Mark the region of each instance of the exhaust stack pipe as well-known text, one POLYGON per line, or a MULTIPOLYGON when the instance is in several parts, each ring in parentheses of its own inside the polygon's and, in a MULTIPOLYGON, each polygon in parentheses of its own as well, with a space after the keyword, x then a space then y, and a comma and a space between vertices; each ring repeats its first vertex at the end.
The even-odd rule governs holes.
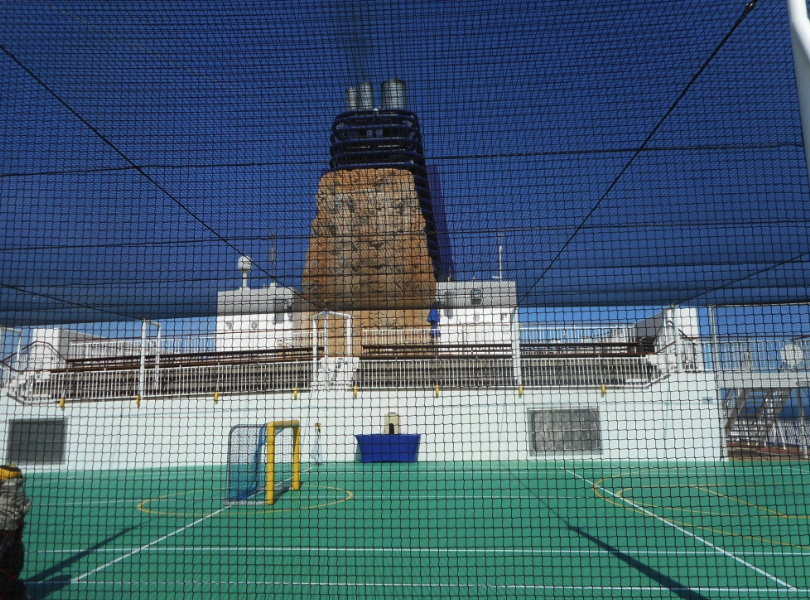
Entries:
POLYGON ((357 111, 359 108, 359 94, 357 88, 353 87, 349 87, 346 92, 346 111, 357 111))
POLYGON ((381 84, 381 110, 408 110, 409 106, 406 90, 406 86, 405 82, 392 77, 381 84))
POLYGON ((368 82, 362 82, 359 87, 359 110, 374 110, 374 93, 372 84, 368 82))

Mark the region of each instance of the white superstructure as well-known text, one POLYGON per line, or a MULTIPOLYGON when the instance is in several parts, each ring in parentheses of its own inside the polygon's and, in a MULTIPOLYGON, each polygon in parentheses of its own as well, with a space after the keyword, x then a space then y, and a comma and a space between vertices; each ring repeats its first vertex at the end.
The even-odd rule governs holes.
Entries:
POLYGON ((513 281, 447 282, 438 285, 434 310, 422 328, 365 328, 348 334, 360 341, 330 353, 328 321, 334 329, 341 313, 315 314, 301 303, 297 290, 276 286, 220 292, 214 333, 180 337, 162 334, 157 324, 145 323, 140 338, 108 339, 57 329, 38 329, 3 377, 0 443, 10 458, 28 457, 28 469, 120 468, 161 464, 220 464, 228 431, 233 424, 300 419, 304 452, 315 443, 315 423, 320 423, 319 460, 355 460, 355 434, 381 432, 387 415, 396 414, 404 432, 423 434, 419 460, 532 460, 561 457, 619 459, 716 459, 724 456, 724 423, 714 374, 706 369, 695 309, 668 309, 637 323, 580 323, 567 325, 521 324, 513 281), (36 447, 20 448, 19 431, 28 431, 39 426, 62 446, 47 449, 48 460, 39 460, 36 447))

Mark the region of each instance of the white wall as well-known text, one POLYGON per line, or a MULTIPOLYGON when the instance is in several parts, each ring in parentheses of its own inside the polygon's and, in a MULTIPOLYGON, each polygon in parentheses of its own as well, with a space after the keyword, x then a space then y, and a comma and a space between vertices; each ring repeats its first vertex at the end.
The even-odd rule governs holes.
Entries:
POLYGON ((56 405, 24 407, 0 397, 0 450, 7 452, 8 420, 26 418, 66 418, 68 447, 66 462, 57 466, 28 467, 37 470, 136 468, 224 463, 228 433, 232 425, 294 419, 302 421, 302 458, 309 461, 315 422, 322 423, 321 455, 328 461, 354 460, 356 451, 355 433, 382 433, 384 416, 391 411, 399 414, 402 432, 423 434, 419 460, 525 460, 573 458, 628 459, 719 459, 721 425, 712 382, 696 374, 684 374, 652 387, 638 390, 608 390, 603 396, 599 389, 575 390, 562 389, 526 390, 522 397, 514 390, 443 390, 437 398, 431 390, 367 392, 361 390, 356 399, 351 391, 302 393, 296 400, 291 393, 255 396, 188 399, 144 400, 139 408, 134 402, 68 404, 63 411, 56 405), (602 452, 538 455, 530 451, 529 412, 534 409, 561 408, 575 406, 599 407, 602 452))

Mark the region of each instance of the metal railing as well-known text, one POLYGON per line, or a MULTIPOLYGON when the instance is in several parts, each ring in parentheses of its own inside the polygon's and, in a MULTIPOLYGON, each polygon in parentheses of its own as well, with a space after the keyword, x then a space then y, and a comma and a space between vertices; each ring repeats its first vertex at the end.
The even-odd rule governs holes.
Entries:
POLYGON ((209 354, 217 351, 239 349, 245 346, 255 347, 261 345, 267 345, 267 339, 261 339, 261 334, 272 335, 277 348, 291 349, 309 347, 312 334, 308 331, 247 331, 245 332, 224 332, 220 334, 191 335, 183 336, 169 336, 159 339, 151 338, 146 340, 144 344, 140 339, 77 340, 69 342, 67 358, 72 360, 116 358, 141 355, 143 349, 146 356, 187 354, 209 354))
POLYGON ((363 346, 387 346, 391 347, 413 345, 426 345, 432 343, 435 339, 435 332, 433 335, 430 328, 406 329, 375 329, 363 328, 361 335, 361 342, 363 346))
POLYGON ((458 359, 371 360, 362 361, 354 376, 353 383, 362 389, 431 389, 437 386, 444 388, 463 388, 508 387, 516 385, 512 359, 490 359, 462 358, 458 359))
POLYGON ((245 394, 266 393, 298 389, 308 389, 312 378, 312 364, 308 361, 280 363, 259 363, 163 368, 157 374, 149 373, 143 389, 140 381, 141 373, 140 369, 129 369, 86 371, 65 371, 51 372, 25 378, 13 389, 8 390, 9 394, 22 403, 48 403, 63 399, 67 402, 80 401, 130 400, 138 397, 183 397, 213 394, 245 394))
POLYGON ((807 371, 810 367, 810 340, 806 339, 795 340, 766 338, 720 340, 715 343, 713 355, 716 363, 714 367, 715 371, 730 372, 755 372, 768 373, 790 371, 807 371))
POLYGON ((522 382, 525 387, 597 387, 602 385, 621 386, 642 386, 650 384, 662 378, 663 372, 644 357, 621 357, 609 358, 525 358, 521 360, 522 382))
POLYGON ((619 324, 598 323, 594 324, 562 325, 547 324, 543 325, 523 325, 520 329, 520 341, 526 343, 581 343, 608 342, 628 343, 633 341, 635 333, 634 325, 626 324, 619 324))

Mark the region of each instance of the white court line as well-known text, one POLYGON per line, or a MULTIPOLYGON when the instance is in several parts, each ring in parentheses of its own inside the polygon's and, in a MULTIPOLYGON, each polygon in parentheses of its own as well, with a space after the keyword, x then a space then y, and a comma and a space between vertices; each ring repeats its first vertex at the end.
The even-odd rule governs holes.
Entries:
POLYGON ((353 499, 388 499, 405 501, 411 499, 472 499, 476 500, 499 499, 533 500, 544 499, 581 499, 581 496, 541 496, 529 495, 525 496, 519 495, 423 495, 408 494, 407 496, 401 496, 393 494, 373 494, 369 495, 354 493, 353 499))
POLYGON ((227 510, 230 506, 226 506, 205 517, 203 517, 179 529, 127 553, 103 565, 74 578, 70 579, 71 584, 80 582, 84 579, 132 556, 180 533, 227 510))
POLYGON ((55 503, 45 502, 37 504, 37 508, 75 507, 88 506, 100 506, 118 504, 126 504, 137 503, 143 500, 142 498, 132 498, 130 499, 107 500, 59 503, 55 503))
MULTIPOLYGON (((103 565, 74 578, 70 580, 71 584, 80 582, 86 578, 130 557, 150 548, 159 543, 175 536, 182 532, 195 526, 227 510, 232 505, 227 505, 222 508, 214 512, 155 540, 138 548, 103 565)), ((308 472, 312 467, 301 472, 301 474, 308 472)))
MULTIPOLYGON (((149 552, 168 553, 189 553, 206 552, 229 553, 360 553, 403 554, 500 554, 532 555, 601 555, 605 550, 597 549, 510 548, 391 548, 369 547, 307 547, 285 546, 281 547, 197 546, 164 546, 159 548, 151 548, 149 552)), ((679 550, 653 549, 640 549, 624 549, 625 552, 641 555, 658 556, 713 556, 717 553, 711 549, 679 550)), ((738 553, 742 555, 769 557, 797 557, 810 556, 810 552, 768 552, 751 550, 738 553)), ((35 554, 76 554, 84 551, 80 549, 65 549, 61 550, 34 550, 35 554)), ((94 551, 99 554, 129 552, 134 548, 107 548, 94 551)))
MULTIPOLYGON (((553 499, 562 500, 581 499, 581 496, 539 496, 531 495, 527 496, 509 495, 414 495, 402 496, 391 494, 372 495, 354 494, 353 499, 374 499, 407 501, 411 500, 434 499, 462 499, 485 500, 489 499, 504 500, 542 500, 553 499)), ((143 498, 133 498, 129 499, 107 500, 61 503, 46 503, 42 505, 50 508, 63 507, 102 506, 108 505, 136 503, 140 502, 143 498)), ((199 502, 217 499, 213 497, 196 497, 191 500, 199 502)))
POLYGON ((754 565, 740 558, 734 554, 683 528, 675 524, 645 508, 600 486, 568 469, 563 469, 567 472, 595 487, 628 504, 638 510, 672 527, 678 531, 695 539, 707 546, 747 567, 781 585, 785 587, 790 591, 797 591, 797 588, 754 565))
MULTIPOLYGON (((584 586, 562 585, 506 584, 426 583, 384 582, 340 582, 269 580, 144 580, 140 579, 136 582, 101 580, 80 582, 85 585, 102 587, 143 585, 162 586, 178 585, 183 587, 194 586, 216 587, 221 586, 238 587, 249 586, 275 586, 365 588, 466 589, 515 590, 535 590, 585 592, 602 591, 637 592, 660 592, 663 588, 655 586, 584 586)), ((673 592, 709 592, 743 594, 776 594, 783 595, 787 592, 798 594, 810 593, 810 589, 747 588, 699 587, 669 588, 673 592)), ((25 582, 27 586, 48 586, 73 584, 74 580, 64 581, 50 581, 25 582)))

